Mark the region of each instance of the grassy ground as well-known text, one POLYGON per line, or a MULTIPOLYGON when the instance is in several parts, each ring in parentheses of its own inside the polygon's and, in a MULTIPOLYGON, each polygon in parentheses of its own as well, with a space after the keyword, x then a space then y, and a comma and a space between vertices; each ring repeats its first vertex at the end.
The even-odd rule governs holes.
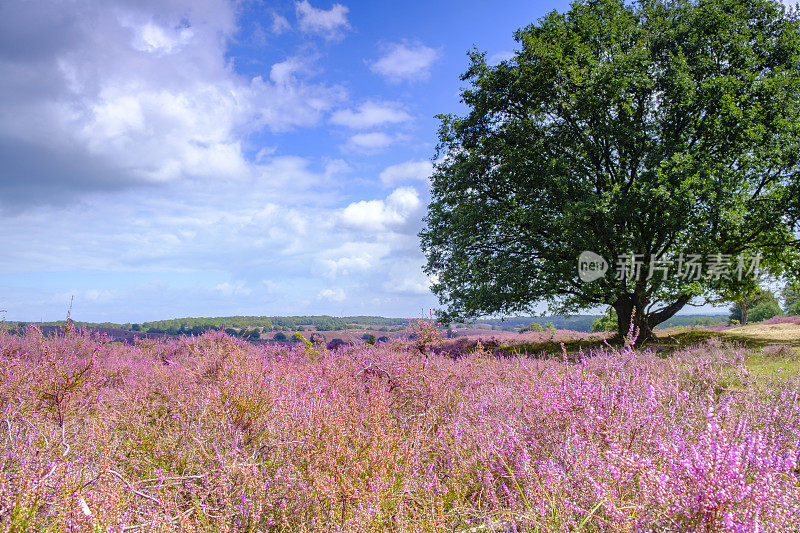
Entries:
POLYGON ((685 346, 715 337, 722 340, 738 342, 749 348, 762 348, 769 345, 782 344, 800 348, 800 325, 789 323, 779 323, 777 324, 755 324, 718 331, 700 329, 687 331, 676 329, 670 329, 658 334, 660 338, 669 343, 675 343, 681 346, 685 346))
MULTIPOLYGON (((649 347, 666 356, 677 351, 708 342, 714 339, 738 345, 747 350, 746 365, 756 377, 766 379, 784 379, 788 376, 800 376, 800 324, 786 323, 777 324, 756 324, 722 330, 673 328, 657 332, 658 340, 649 347)), ((500 346, 500 350, 510 355, 522 353, 548 358, 562 354, 565 349, 571 358, 577 354, 604 349, 606 340, 601 338, 582 338, 572 339, 566 337, 519 344, 505 343, 500 346)))
POLYGON ((745 363, 753 376, 760 380, 781 380, 800 375, 800 324, 755 324, 721 331, 692 331, 669 335, 681 346, 686 346, 713 338, 739 344, 748 349, 748 355, 745 363))

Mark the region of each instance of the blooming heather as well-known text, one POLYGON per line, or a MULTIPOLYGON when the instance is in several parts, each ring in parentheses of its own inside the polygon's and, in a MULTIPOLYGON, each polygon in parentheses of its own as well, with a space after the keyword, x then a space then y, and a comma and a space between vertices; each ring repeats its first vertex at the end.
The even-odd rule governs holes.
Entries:
POLYGON ((218 332, 166 341, 145 340, 128 347, 79 331, 51 338, 30 327, 21 337, 0 332, 0 525, 4 530, 87 531, 479 531, 482 524, 513 531, 787 531, 800 529, 800 484, 798 474, 800 399, 796 380, 752 381, 743 363, 748 353, 725 344, 708 344, 667 357, 627 349, 590 353, 576 359, 498 358, 480 348, 457 357, 400 341, 327 350, 317 346, 280 347, 248 344, 218 332))

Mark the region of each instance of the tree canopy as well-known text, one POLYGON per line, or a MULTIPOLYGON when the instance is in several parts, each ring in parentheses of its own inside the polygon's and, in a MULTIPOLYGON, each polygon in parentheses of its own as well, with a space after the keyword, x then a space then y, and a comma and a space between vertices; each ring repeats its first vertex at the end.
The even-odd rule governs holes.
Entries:
POLYGON ((730 309, 730 319, 737 321, 743 325, 760 322, 783 314, 776 296, 770 291, 761 290, 759 292, 736 301, 730 309))
POLYGON ((794 280, 787 283, 783 289, 782 294, 784 301, 784 309, 787 315, 800 315, 800 280, 794 280))
POLYGON ((758 268, 798 272, 798 233, 800 214, 800 24, 797 13, 772 0, 643 0, 630 4, 617 0, 576 1, 567 13, 554 12, 514 34, 519 47, 514 57, 495 65, 488 65, 485 54, 474 50, 462 80, 470 84, 461 92, 467 115, 441 115, 437 159, 421 243, 446 319, 529 312, 545 301, 553 312, 569 312, 606 305, 615 308, 619 328, 626 332, 631 321, 641 330, 640 341, 647 341, 653 328, 687 304, 714 298, 719 290, 752 289, 758 268), (589 283, 576 276, 579 254, 591 250, 606 264, 605 275, 589 283))

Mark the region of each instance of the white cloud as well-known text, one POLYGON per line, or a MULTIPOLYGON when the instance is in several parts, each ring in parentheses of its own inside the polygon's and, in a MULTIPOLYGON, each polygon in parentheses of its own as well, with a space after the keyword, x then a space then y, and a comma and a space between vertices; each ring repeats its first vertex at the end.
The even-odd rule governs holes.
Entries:
MULTIPOLYGON (((407 109, 391 102, 359 101, 345 104, 346 91, 317 79, 320 58, 305 55, 262 57, 240 69, 250 57, 237 56, 227 45, 252 29, 250 22, 240 35, 236 11, 251 6, 225 0, 150 2, 83 0, 79 11, 71 4, 5 3, 0 10, 0 214, 3 225, 0 305, 8 319, 62 318, 74 293, 76 319, 141 321, 180 316, 346 312, 397 316, 421 306, 414 274, 421 257, 417 235, 424 206, 416 190, 406 187, 373 196, 341 177, 364 167, 362 159, 334 153, 336 146, 303 147, 303 158, 286 151, 303 142, 317 142, 319 135, 287 139, 272 133, 319 125, 337 109, 335 134, 353 135, 351 149, 373 151, 407 139, 385 127, 410 121, 407 109), (398 280, 396 290, 383 288, 388 278, 398 280)), ((416 184, 414 166, 387 173, 387 183, 416 184)))
POLYGON ((386 53, 370 66, 371 70, 383 76, 392 82, 424 80, 428 78, 432 66, 440 55, 440 51, 422 44, 402 42, 389 44, 386 48, 386 53))
POLYGON ((4 259, 0 266, 0 278, 5 286, 0 307, 9 310, 8 318, 26 320, 42 317, 62 318, 70 298, 54 302, 49 295, 38 300, 18 287, 38 286, 37 293, 62 292, 61 275, 46 272, 103 272, 101 276, 91 274, 77 289, 116 290, 115 298, 91 300, 93 294, 76 295, 76 318, 91 320, 143 321, 178 316, 215 316, 250 314, 374 313, 400 317, 410 309, 435 305, 434 299, 422 290, 424 284, 415 273, 422 259, 417 236, 425 206, 414 188, 400 188, 381 198, 352 201, 341 208, 326 199, 325 175, 339 163, 272 155, 262 164, 270 173, 261 180, 241 183, 222 182, 212 187, 198 187, 187 180, 166 184, 154 195, 143 189, 119 193, 112 202, 101 196, 57 210, 30 210, 5 220, 4 259), (316 297, 321 289, 327 288, 339 299, 346 290, 342 301, 316 297), (146 290, 137 290, 132 284, 159 283, 146 290), (327 286, 316 285, 320 279, 329 281, 327 286), (320 185, 304 186, 300 180, 320 185))
POLYGON ((411 120, 411 116, 396 104, 373 102, 365 102, 359 106, 356 110, 347 109, 336 111, 330 118, 331 123, 355 129, 367 129, 386 124, 395 124, 405 122, 411 120))
POLYGON ((384 288, 387 292, 392 293, 424 295, 431 293, 431 280, 421 271, 421 266, 417 266, 417 268, 413 270, 414 274, 394 279, 391 283, 388 282, 384 284, 384 288))
POLYGON ((353 150, 370 152, 379 151, 388 147, 395 141, 394 137, 382 132, 371 132, 369 133, 361 133, 353 135, 349 138, 347 143, 346 148, 353 150))
POLYGON ((325 300, 333 302, 342 302, 346 299, 346 295, 345 291, 341 288, 327 288, 320 291, 317 296, 317 300, 325 300))
POLYGON ((347 206, 341 213, 341 222, 347 227, 369 232, 379 232, 394 228, 396 229, 410 222, 421 211, 422 203, 415 189, 408 187, 403 187, 395 190, 385 200, 374 200, 354 202, 347 206))
POLYGON ((171 53, 187 43, 192 39, 194 33, 190 28, 170 29, 162 27, 151 22, 149 22, 135 29, 136 37, 133 42, 133 46, 137 49, 142 51, 162 53, 171 53))
POLYGON ((369 253, 362 253, 358 255, 350 257, 343 257, 336 259, 325 259, 321 261, 326 271, 328 277, 334 278, 338 275, 348 275, 356 271, 362 271, 369 270, 374 265, 373 258, 369 253))
POLYGON ((433 171, 433 165, 428 161, 409 161, 390 166, 380 173, 380 179, 384 186, 391 186, 400 183, 410 181, 427 181, 433 171))
POLYGON ((324 251, 320 256, 318 261, 323 270, 323 275, 333 280, 339 276, 346 276, 366 272, 377 268, 385 257, 391 253, 391 245, 387 242, 373 242, 361 240, 348 241, 338 246, 324 251))
POLYGON ((303 194, 309 189, 325 183, 339 175, 347 172, 351 169, 344 160, 336 159, 325 162, 322 172, 316 172, 311 169, 311 160, 302 157, 290 155, 282 155, 264 159, 256 168, 257 180, 274 192, 287 191, 283 193, 285 199, 293 191, 303 194))
POLYGON ((337 39, 343 37, 343 31, 349 28, 347 18, 348 8, 341 4, 334 4, 330 10, 326 10, 312 7, 308 0, 304 0, 295 4, 297 16, 300 28, 305 33, 321 35, 327 39, 337 39))
POLYGON ((216 285, 213 289, 224 296, 248 295, 252 292, 242 281, 238 281, 233 283, 225 282, 216 285))
POLYGON ((225 0, 198 2, 187 0, 149 4, 115 2, 85 1, 78 17, 70 4, 54 4, 43 10, 34 3, 13 4, 4 10, 0 32, 16 44, 2 53, 14 55, 0 64, 0 144, 0 209, 17 211, 35 203, 64 203, 86 192, 117 190, 149 183, 162 183, 189 178, 241 179, 256 173, 241 142, 245 135, 266 129, 277 132, 314 125, 345 96, 341 88, 311 82, 312 59, 292 57, 273 65, 268 79, 243 77, 232 70, 225 44, 237 31, 235 5, 225 0))
POLYGON ((510 60, 514 58, 516 54, 512 51, 501 51, 490 56, 487 60, 489 64, 498 64, 504 61, 510 60))
POLYGON ((71 290, 54 296, 53 301, 59 303, 65 301, 73 301, 80 306, 81 303, 92 302, 107 302, 113 300, 117 294, 114 290, 88 289, 84 290, 71 290))
POLYGON ((303 58, 298 56, 294 56, 283 61, 273 64, 270 69, 270 80, 277 85, 288 85, 296 81, 298 75, 308 72, 310 70, 308 61, 303 58))
POLYGON ((291 29, 291 26, 287 19, 276 12, 272 13, 273 20, 271 28, 273 34, 280 35, 291 29))

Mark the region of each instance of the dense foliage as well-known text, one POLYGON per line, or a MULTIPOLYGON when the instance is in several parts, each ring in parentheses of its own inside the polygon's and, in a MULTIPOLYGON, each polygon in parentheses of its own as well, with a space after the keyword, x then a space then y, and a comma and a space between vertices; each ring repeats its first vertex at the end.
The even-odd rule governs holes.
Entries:
POLYGON ((512 331, 524 328, 530 328, 533 323, 539 324, 543 329, 547 322, 551 323, 558 329, 586 332, 590 330, 592 323, 596 317, 592 315, 580 315, 568 316, 550 315, 543 317, 510 317, 499 319, 480 319, 475 321, 473 325, 480 327, 489 326, 496 329, 512 331))
POLYGON ((421 239, 433 285, 450 318, 525 312, 544 300, 560 313, 611 304, 618 313, 618 329, 627 330, 632 318, 645 342, 653 329, 691 301, 715 298, 720 290, 740 292, 756 283, 748 271, 760 251, 762 263, 776 273, 788 268, 797 270, 800 218, 800 24, 797 11, 788 11, 778 0, 641 0, 631 4, 618 0, 575 2, 567 13, 554 12, 515 34, 520 49, 512 59, 490 66, 483 53, 472 52, 462 99, 470 111, 464 116, 442 116, 438 162, 432 177, 432 197, 421 239), (611 270, 601 279, 587 284, 576 276, 577 258, 588 249, 603 257, 611 270), (681 267, 681 257, 697 255, 702 272, 681 267), (615 273, 618 259, 627 255, 627 263, 615 273), (715 261, 730 268, 708 271, 715 261), (741 279, 734 273, 742 256, 741 279))
POLYGON ((617 327, 617 312, 610 306, 605 314, 594 321, 591 328, 591 332, 616 331, 617 327))
POLYGON ((456 359, 437 355, 419 341, 349 347, 333 351, 306 343, 291 348, 248 344, 219 332, 123 347, 75 331, 64 337, 45 337, 31 327, 23 337, 0 334, 0 397, 3 415, 0 469, 0 527, 9 531, 356 531, 445 532, 489 522, 495 530, 574 531, 793 531, 800 528, 800 482, 797 475, 800 432, 800 384, 795 380, 755 380, 742 363, 747 354, 733 348, 710 344, 666 359, 630 350, 588 354, 578 361, 491 357, 479 348, 456 359))
POLYGON ((738 322, 742 324, 760 322, 783 314, 781 307, 773 292, 761 290, 755 295, 747 299, 741 300, 730 308, 730 319, 738 322), (743 302, 747 302, 747 306, 744 309, 747 314, 743 314, 743 302))
POLYGON ((784 287, 782 295, 784 300, 784 309, 787 314, 800 316, 800 281, 791 281, 784 287))

